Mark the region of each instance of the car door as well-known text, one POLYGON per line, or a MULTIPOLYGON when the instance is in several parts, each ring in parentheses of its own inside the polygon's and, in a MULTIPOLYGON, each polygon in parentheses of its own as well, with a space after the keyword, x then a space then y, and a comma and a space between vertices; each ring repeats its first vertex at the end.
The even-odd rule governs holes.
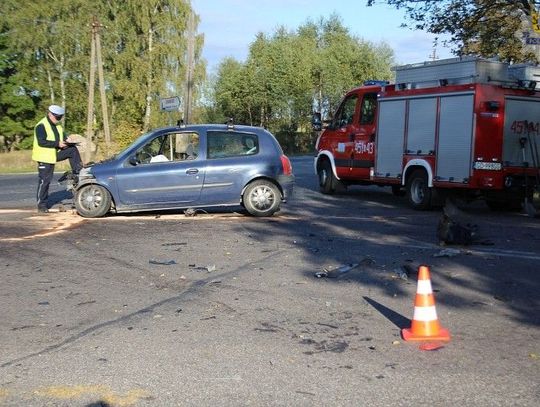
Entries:
POLYGON ((241 193, 247 181, 260 172, 261 160, 259 153, 259 139, 256 134, 237 131, 226 131, 208 130, 207 135, 207 165, 202 195, 202 199, 206 202, 215 204, 220 203, 231 203, 240 202, 241 193))
POLYGON ((365 179, 370 177, 370 169, 374 166, 375 148, 375 122, 377 102, 377 92, 361 94, 359 118, 353 129, 354 135, 354 147, 352 151, 351 177, 359 179, 365 179))
POLYGON ((352 164, 355 136, 356 130, 358 95, 354 93, 345 97, 337 111, 329 128, 326 129, 326 135, 331 141, 331 147, 338 177, 349 177, 352 164))
MULTIPOLYGON (((205 161, 202 155, 188 155, 189 143, 184 141, 194 136, 193 132, 187 133, 176 132, 174 133, 160 134, 139 148, 134 155, 126 159, 123 166, 117 170, 118 195, 123 205, 146 207, 174 207, 198 203, 200 198, 205 175, 205 161)), ((197 143, 197 150, 202 143, 197 143)))

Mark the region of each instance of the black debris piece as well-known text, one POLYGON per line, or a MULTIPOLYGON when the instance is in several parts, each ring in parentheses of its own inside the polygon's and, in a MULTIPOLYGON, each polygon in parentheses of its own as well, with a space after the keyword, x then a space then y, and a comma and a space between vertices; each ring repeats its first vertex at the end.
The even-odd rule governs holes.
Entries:
POLYGON ((150 264, 159 265, 172 265, 177 264, 175 260, 158 260, 152 259, 148 261, 150 264))

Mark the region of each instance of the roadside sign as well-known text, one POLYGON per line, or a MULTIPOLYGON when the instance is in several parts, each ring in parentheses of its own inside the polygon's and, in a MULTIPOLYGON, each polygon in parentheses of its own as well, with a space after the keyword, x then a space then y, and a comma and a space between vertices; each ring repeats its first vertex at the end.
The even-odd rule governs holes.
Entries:
POLYGON ((180 106, 180 98, 177 96, 173 97, 165 98, 160 99, 160 105, 161 111, 178 111, 180 106))

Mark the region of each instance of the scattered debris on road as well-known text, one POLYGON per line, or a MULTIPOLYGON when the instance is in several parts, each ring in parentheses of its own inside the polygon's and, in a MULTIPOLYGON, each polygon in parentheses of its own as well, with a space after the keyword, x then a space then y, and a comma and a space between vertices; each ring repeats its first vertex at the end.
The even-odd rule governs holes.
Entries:
POLYGON ((323 268, 323 271, 316 272, 314 275, 316 278, 338 278, 356 268, 359 266, 369 266, 375 263, 371 257, 367 256, 358 263, 351 263, 345 264, 335 267, 336 266, 331 266, 323 268))
POLYGON ((194 264, 190 264, 189 266, 192 270, 197 271, 203 271, 212 272, 216 270, 216 266, 212 264, 213 265, 201 266, 197 266, 194 264))
POLYGON ((349 264, 342 265, 336 268, 329 267, 322 270, 324 271, 316 272, 315 275, 316 278, 337 278, 342 275, 346 273, 359 266, 359 263, 353 263, 349 264))
POLYGON ((399 268, 397 268, 393 270, 394 274, 399 278, 406 281, 408 280, 410 276, 414 273, 414 270, 408 265, 403 265, 399 268))
POLYGON ((419 345, 419 349, 423 351, 437 351, 445 347, 444 346, 442 343, 430 342, 425 342, 427 343, 422 343, 419 345))
POLYGON ((454 257, 458 255, 462 254, 462 251, 458 249, 446 248, 448 249, 444 249, 437 253, 432 256, 434 257, 454 257))
POLYGON ((159 265, 172 265, 177 264, 175 260, 158 260, 152 259, 148 261, 150 264, 159 265))

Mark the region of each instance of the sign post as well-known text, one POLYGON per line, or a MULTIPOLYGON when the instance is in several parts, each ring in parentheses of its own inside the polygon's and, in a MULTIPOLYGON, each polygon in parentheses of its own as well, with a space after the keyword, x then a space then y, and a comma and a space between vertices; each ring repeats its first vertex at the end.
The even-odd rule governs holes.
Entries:
POLYGON ((173 122, 172 117, 172 113, 174 112, 178 112, 180 107, 180 99, 177 95, 173 97, 163 98, 160 99, 160 108, 162 112, 169 112, 169 123, 171 126, 173 122))

